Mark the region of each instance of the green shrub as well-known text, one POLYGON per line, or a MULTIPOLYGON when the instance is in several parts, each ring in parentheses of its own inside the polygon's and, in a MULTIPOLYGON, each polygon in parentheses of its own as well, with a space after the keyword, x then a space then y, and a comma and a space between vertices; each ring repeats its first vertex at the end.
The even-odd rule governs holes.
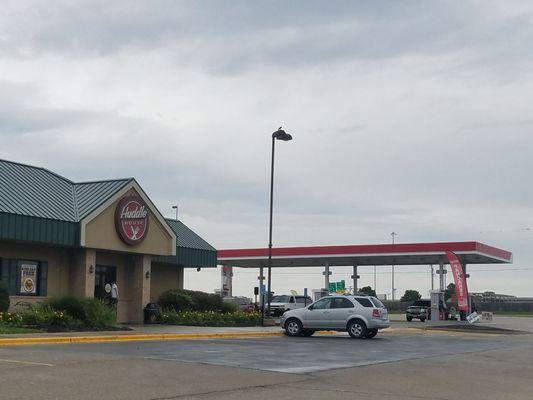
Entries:
POLYGON ((201 312, 210 311, 220 311, 222 308, 222 299, 219 295, 206 293, 199 291, 194 291, 192 294, 192 310, 201 312))
POLYGON ((47 305, 52 309, 56 311, 62 311, 74 320, 79 322, 84 326, 92 328, 103 328, 114 327, 116 324, 116 318, 115 311, 100 300, 95 298, 80 298, 72 296, 64 296, 56 298, 50 300, 47 305))
POLYGON ((71 329, 82 325, 81 321, 74 318, 63 311, 54 309, 48 305, 43 305, 43 306, 25 311, 17 314, 17 321, 19 326, 27 326, 43 328, 54 328, 71 329))
POLYGON ((68 295, 50 299, 47 304, 54 310, 63 311, 72 317, 78 320, 82 321, 86 321, 86 313, 84 307, 83 301, 84 299, 73 296, 68 296, 68 295))
POLYGON ((194 291, 182 289, 171 289, 161 294, 159 301, 160 305, 163 310, 170 309, 177 311, 197 311, 201 312, 208 311, 220 311, 222 308, 222 300, 220 296, 215 294, 211 294, 199 291, 194 291))
POLYGON ((90 298, 78 298, 71 296, 51 299, 49 303, 44 304, 38 307, 32 307, 24 311, 17 313, 12 313, 0 312, 0 324, 7 326, 18 327, 28 327, 51 330, 76 330, 86 328, 99 329, 112 328, 116 326, 116 320, 115 311, 98 299, 90 298))
POLYGON ((235 302, 231 301, 223 301, 222 303, 221 312, 224 313, 234 313, 238 311, 239 311, 239 307, 235 302))
POLYGON ((240 311, 232 313, 221 313, 212 311, 204 312, 189 311, 177 312, 173 310, 167 310, 158 315, 157 321, 162 324, 197 326, 256 326, 260 324, 261 320, 261 313, 245 313, 240 311))
POLYGON ((4 312, 0 312, 0 324, 4 325, 15 326, 20 326, 21 324, 21 319, 20 315, 16 313, 4 312))
POLYGON ((83 320, 84 324, 89 327, 96 328, 105 328, 112 327, 116 325, 116 316, 115 311, 106 305, 98 299, 91 298, 87 298, 82 300, 83 307, 85 314, 85 320, 83 320))
POLYGON ((191 310, 192 306, 192 296, 184 290, 176 289, 164 291, 160 296, 159 301, 161 308, 166 309, 173 309, 177 311, 184 311, 191 310))
POLYGON ((7 288, 4 284, 0 282, 0 312, 7 312, 9 308, 10 304, 9 293, 7 288))

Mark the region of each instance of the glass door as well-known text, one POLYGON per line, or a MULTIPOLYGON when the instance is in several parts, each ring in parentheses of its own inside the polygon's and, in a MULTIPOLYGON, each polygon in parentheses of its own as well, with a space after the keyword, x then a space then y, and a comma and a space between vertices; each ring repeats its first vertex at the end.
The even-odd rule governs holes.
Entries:
POLYGON ((111 296, 111 286, 113 282, 116 282, 116 266, 107 266, 97 265, 95 271, 95 284, 94 297, 99 299, 108 300, 111 296))

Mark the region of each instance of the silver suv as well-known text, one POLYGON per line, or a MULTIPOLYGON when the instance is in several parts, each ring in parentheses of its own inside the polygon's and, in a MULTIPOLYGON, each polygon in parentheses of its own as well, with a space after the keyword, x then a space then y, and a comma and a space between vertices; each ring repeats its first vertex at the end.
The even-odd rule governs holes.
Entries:
POLYGON ((377 298, 369 296, 351 295, 333 295, 319 299, 307 307, 285 312, 280 319, 280 324, 288 336, 311 336, 316 330, 327 330, 346 331, 354 338, 373 338, 380 330, 390 326, 387 309, 377 298))

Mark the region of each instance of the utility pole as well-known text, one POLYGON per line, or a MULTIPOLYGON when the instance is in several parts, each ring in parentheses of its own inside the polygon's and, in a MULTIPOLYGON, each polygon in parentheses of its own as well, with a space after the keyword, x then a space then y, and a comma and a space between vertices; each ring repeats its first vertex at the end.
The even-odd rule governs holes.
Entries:
MULTIPOLYGON (((392 299, 394 302, 395 298, 395 265, 392 265, 392 299)), ((391 232, 392 241, 392 245, 396 244, 395 243, 395 236, 399 235, 397 233, 393 231, 394 232, 391 232)))

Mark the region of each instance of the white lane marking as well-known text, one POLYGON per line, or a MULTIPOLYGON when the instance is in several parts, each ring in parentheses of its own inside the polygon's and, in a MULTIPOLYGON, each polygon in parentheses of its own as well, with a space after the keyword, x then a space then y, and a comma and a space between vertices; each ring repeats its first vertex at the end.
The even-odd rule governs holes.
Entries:
POLYGON ((28 365, 38 365, 42 366, 55 367, 55 366, 56 365, 52 364, 43 363, 26 361, 16 360, 4 359, 0 359, 0 362, 13 363, 28 365))

